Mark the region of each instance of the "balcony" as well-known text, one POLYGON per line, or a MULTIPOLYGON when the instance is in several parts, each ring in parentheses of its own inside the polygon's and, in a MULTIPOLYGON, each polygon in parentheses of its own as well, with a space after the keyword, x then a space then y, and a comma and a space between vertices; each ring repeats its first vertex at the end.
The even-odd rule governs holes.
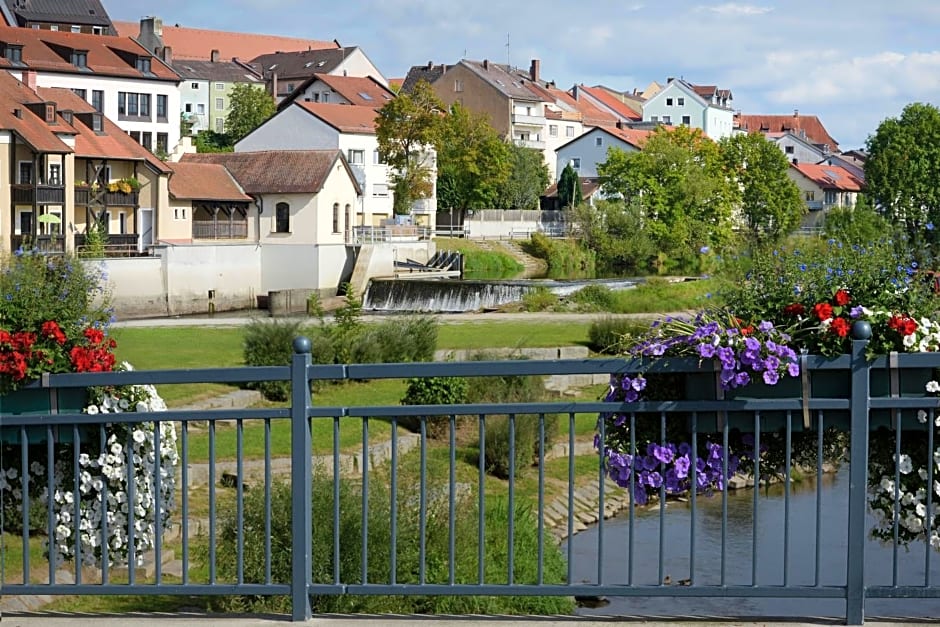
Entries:
POLYGON ((193 221, 192 226, 192 235, 193 239, 207 239, 211 240, 228 239, 247 239, 248 235, 248 225, 247 220, 231 221, 213 221, 206 220, 202 221, 193 221))
POLYGON ((528 126, 542 128, 545 124, 545 116, 540 116, 521 114, 512 114, 512 124, 518 126, 528 126))
POLYGON ((527 139, 520 139, 516 138, 514 141, 515 145, 521 147, 534 149, 539 150, 544 150, 546 147, 546 143, 543 141, 527 139))
POLYGON ((11 185, 12 193, 12 199, 14 204, 45 205, 64 205, 65 201, 65 190, 64 186, 58 185, 43 185, 17 184, 11 185))
POLYGON ((63 235, 11 235, 11 250, 15 251, 20 249, 29 250, 34 249, 45 254, 64 254, 65 250, 65 239, 63 235))
MULTIPOLYGON (((139 238, 139 234, 107 234, 104 248, 104 255, 107 257, 120 257, 135 256, 139 254, 138 242, 139 238)), ((75 250, 79 253, 83 252, 86 246, 86 235, 82 233, 75 233, 74 238, 75 250)))
MULTIPOLYGON (((98 199, 102 206, 118 206, 135 207, 139 206, 139 192, 135 191, 127 193, 118 191, 114 192, 106 191, 97 193, 98 199)), ((76 206, 86 206, 91 205, 94 195, 89 187, 75 189, 74 197, 76 206)))
POLYGON ((806 201, 806 206, 809 211, 821 211, 824 207, 824 203, 821 201, 806 201))

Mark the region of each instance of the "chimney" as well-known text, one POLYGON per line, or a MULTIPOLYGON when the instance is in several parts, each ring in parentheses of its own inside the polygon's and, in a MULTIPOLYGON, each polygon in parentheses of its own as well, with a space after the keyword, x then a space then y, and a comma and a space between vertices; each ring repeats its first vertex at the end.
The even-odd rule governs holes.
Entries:
POLYGON ((172 47, 166 46, 162 48, 162 52, 160 56, 163 61, 168 65, 172 65, 172 47))
POLYGON ((540 79, 540 59, 532 59, 529 72, 530 78, 533 82, 538 82, 540 79))
POLYGON ((575 84, 572 88, 571 93, 573 98, 577 101, 579 101, 579 88, 577 84, 575 84))
POLYGON ((488 59, 484 59, 483 62, 483 66, 484 70, 488 70, 489 68, 489 64, 488 59))
POLYGON ((215 49, 213 49, 210 54, 210 58, 211 62, 215 63, 219 62, 220 58, 220 54, 219 50, 215 49))
POLYGON ((271 76, 271 94, 276 102, 278 95, 278 76, 276 72, 273 72, 271 76))
POLYGON ((143 17, 140 21, 138 40, 144 47, 151 51, 155 51, 159 48, 163 48, 162 31, 162 21, 159 17, 143 17))
POLYGON ((433 61, 429 61, 427 65, 427 70, 432 70, 433 68, 433 61))
POLYGON ((793 117, 796 118, 800 117, 799 116, 799 112, 798 109, 794 109, 793 117))
POLYGON ((22 73, 22 82, 31 90, 35 91, 37 88, 37 72, 33 70, 24 70, 22 73))

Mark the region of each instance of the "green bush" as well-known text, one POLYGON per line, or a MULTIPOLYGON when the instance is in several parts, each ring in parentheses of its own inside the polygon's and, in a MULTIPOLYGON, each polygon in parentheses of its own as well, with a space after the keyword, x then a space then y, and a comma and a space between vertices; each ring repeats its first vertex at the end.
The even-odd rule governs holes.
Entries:
POLYGON ((576 278, 591 278, 595 276, 595 255, 594 251, 581 247, 575 240, 552 239, 540 233, 534 233, 530 240, 522 245, 525 250, 533 256, 546 260, 548 267, 548 274, 553 277, 576 278))
POLYGON ((618 354, 622 352, 625 338, 636 336, 646 335, 649 331, 649 322, 607 316, 592 323, 589 329, 589 348, 596 353, 618 354))
POLYGON ((597 284, 590 284, 570 295, 570 300, 579 305, 578 309, 593 311, 611 311, 615 308, 617 300, 614 292, 608 286, 597 284))
POLYGON ((548 311, 555 307, 558 303, 558 297, 546 287, 542 286, 538 286, 528 291, 523 295, 522 300, 524 310, 531 312, 548 311))
MULTIPOLYGON (((255 318, 245 326, 243 350, 246 366, 281 366, 290 364, 293 352, 293 339, 303 334, 300 321, 274 318, 269 320, 255 318)), ((258 389, 266 399, 273 401, 285 401, 289 399, 291 386, 289 381, 262 381, 248 384, 249 388, 258 389)))
MULTIPOLYGON (((407 391, 401 401, 402 405, 432 405, 437 404, 448 405, 466 403, 467 379, 459 377, 425 377, 409 379, 407 391)), ((449 420, 447 416, 440 415, 436 416, 427 416, 426 427, 426 433, 429 438, 436 438, 444 436, 448 431, 449 420)), ((403 416, 398 418, 398 424, 414 432, 420 432, 421 422, 420 417, 412 416, 403 416)), ((457 416, 458 421, 467 417, 457 416)))
MULTIPOLYGON (((568 613, 573 609, 570 599, 554 597, 493 597, 312 595, 311 602, 313 613, 382 613, 551 614, 568 613)), ((266 528, 265 492, 255 489, 244 493, 243 533, 245 538, 271 538, 271 582, 283 584, 292 582, 291 521, 291 485, 275 481, 271 491, 270 536, 266 528)), ((339 481, 339 572, 342 583, 361 583, 362 511, 361 486, 349 481, 339 481)), ((312 581, 316 584, 334 584, 333 484, 330 477, 314 476, 312 504, 313 531, 312 542, 312 581)), ((420 565, 418 503, 417 478, 410 482, 400 481, 397 499, 397 557, 396 580, 400 583, 418 583, 420 565)), ((388 486, 379 479, 371 482, 367 527, 369 583, 390 582, 391 505, 388 486)), ((447 584, 449 575, 449 531, 445 484, 435 482, 428 487, 429 499, 426 530, 426 583, 447 584)), ((508 564, 508 510, 501 501, 486 509, 485 579, 489 583, 505 583, 508 564)), ((464 539, 477 538, 478 512, 475 499, 467 498, 458 503, 456 525, 455 579, 459 583, 477 583, 477 545, 464 539)), ((537 583, 538 525, 530 510, 518 508, 514 517, 514 583, 537 583)), ((236 582, 238 575, 237 529, 239 524, 234 503, 220 508, 220 531, 216 553, 218 582, 236 582)), ((230 612, 289 612, 290 600, 285 596, 223 597, 213 602, 215 609, 230 612)), ((265 541, 244 541, 243 578, 247 583, 266 581, 265 541)), ((562 555, 553 542, 544 544, 544 583, 563 583, 566 569, 562 555)), ((207 561, 208 545, 196 546, 196 555, 207 561)))

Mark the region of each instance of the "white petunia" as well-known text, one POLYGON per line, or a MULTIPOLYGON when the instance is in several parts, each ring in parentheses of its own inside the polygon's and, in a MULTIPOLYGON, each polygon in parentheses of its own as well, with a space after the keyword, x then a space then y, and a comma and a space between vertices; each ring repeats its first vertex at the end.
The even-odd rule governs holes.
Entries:
POLYGON ((940 384, 935 380, 930 380, 926 385, 926 391, 930 393, 935 393, 940 392, 940 384))
POLYGON ((917 411, 917 418, 920 423, 926 423, 927 419, 927 412, 922 409, 917 411))
POLYGON ((901 454, 899 458, 895 458, 898 464, 899 471, 903 474, 909 474, 913 469, 912 462, 910 456, 905 454, 901 454))

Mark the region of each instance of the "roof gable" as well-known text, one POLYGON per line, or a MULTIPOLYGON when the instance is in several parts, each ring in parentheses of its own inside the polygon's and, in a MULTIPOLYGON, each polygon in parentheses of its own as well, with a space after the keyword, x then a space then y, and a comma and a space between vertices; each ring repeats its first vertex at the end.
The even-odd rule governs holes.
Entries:
POLYGON ((372 77, 363 77, 341 76, 326 74, 315 74, 305 81, 277 106, 281 110, 291 103, 297 101, 307 90, 311 86, 319 81, 353 105, 380 108, 387 102, 395 97, 394 93, 372 77))
POLYGON ((294 105, 298 106, 315 117, 342 133, 363 134, 375 135, 376 130, 377 109, 373 107, 328 103, 300 102, 295 101, 294 105))
POLYGON ((508 98, 536 102, 543 100, 542 96, 527 88, 527 80, 511 73, 509 67, 486 60, 481 62, 463 59, 458 64, 467 68, 477 76, 508 98))
POLYGON ((691 98, 702 107, 706 107, 711 106, 709 102, 693 89, 691 85, 681 80, 673 79, 659 91, 647 100, 644 104, 644 110, 651 105, 657 105, 668 97, 673 97, 676 91, 691 98))
POLYGON ((71 148, 63 142, 57 134, 73 134, 72 129, 66 125, 58 117, 55 124, 50 124, 34 112, 33 108, 42 107, 45 101, 42 97, 7 72, 0 71, 0 129, 12 131, 35 150, 39 152, 64 154, 72 152, 71 148))
POLYGON ((296 194, 316 194, 322 189, 338 160, 343 163, 347 174, 359 193, 360 189, 350 168, 339 150, 278 150, 237 153, 199 153, 183 155, 181 161, 185 163, 209 163, 223 165, 233 176, 245 193, 253 195, 271 193, 296 194))
POLYGON ((624 103, 613 96, 606 90, 598 86, 593 87, 588 87, 584 85, 579 85, 578 90, 587 94, 602 106, 621 119, 637 121, 642 120, 642 115, 637 113, 634 109, 624 103))
POLYGON ((791 164, 790 167, 796 170, 806 178, 812 181, 825 190, 852 191, 857 192, 862 190, 864 183, 843 167, 824 164, 791 164))
MULTIPOLYGON (((164 45, 171 48, 173 59, 210 60, 212 51, 218 51, 220 58, 249 60, 276 51, 292 52, 313 49, 334 49, 339 47, 333 42, 269 35, 231 32, 185 27, 177 25, 162 25, 162 38, 164 45)), ((137 38, 140 33, 140 24, 136 22, 115 21, 114 25, 120 36, 137 38)))
POLYGON ((264 73, 276 73, 280 80, 307 78, 315 74, 327 74, 332 72, 342 65, 344 61, 358 51, 358 47, 335 47, 320 49, 312 48, 300 51, 280 51, 259 55, 252 59, 251 64, 257 64, 264 73))

